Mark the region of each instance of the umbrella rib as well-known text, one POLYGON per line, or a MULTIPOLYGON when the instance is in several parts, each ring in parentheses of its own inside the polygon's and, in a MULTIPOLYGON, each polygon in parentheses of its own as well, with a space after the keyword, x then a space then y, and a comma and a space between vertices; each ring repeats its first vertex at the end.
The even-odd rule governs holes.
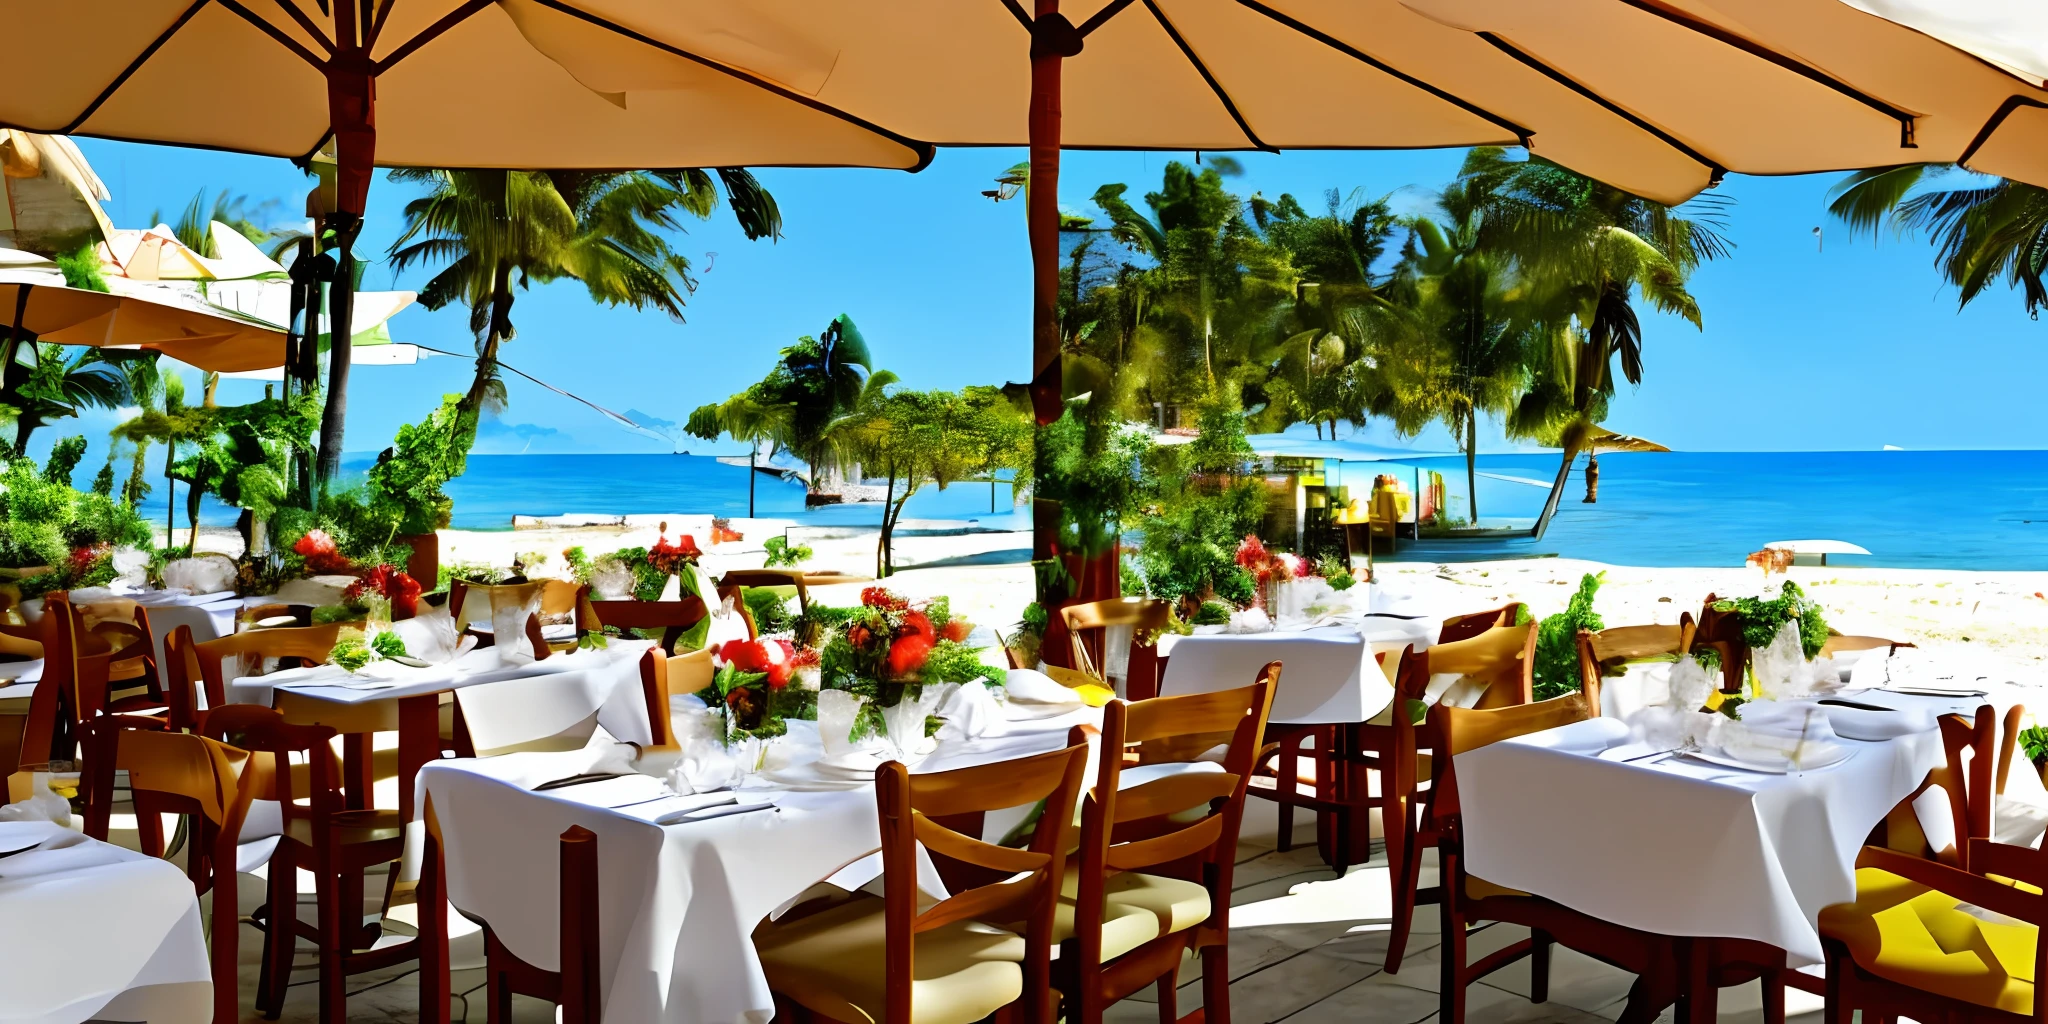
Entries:
POLYGON ((699 55, 645 35, 559 0, 532 0, 537 4, 605 29, 621 36, 722 73, 788 100, 840 119, 902 145, 918 154, 918 162, 906 170, 917 172, 928 166, 936 152, 932 144, 910 138, 855 115, 745 71, 699 55))
POLYGON ((1709 170, 1710 182, 1718 183, 1727 171, 1722 166, 1656 125, 1629 111, 1491 32, 1481 31, 1475 34, 1513 59, 1561 85, 1656 138, 1709 170))
POLYGON ((1255 133, 1232 99, 1205 64, 1160 9, 1155 0, 1144 0, 1145 5, 1160 26, 1197 71, 1229 114, 1248 141, 1257 149, 1275 153, 1280 151, 1264 142, 1255 133))
POLYGON ((146 62, 210 2, 210 0, 197 0, 139 54, 103 89, 83 111, 67 124, 52 133, 63 135, 71 134, 88 119, 146 62))
MULTIPOLYGON (((324 73, 327 68, 327 61, 316 55, 269 21, 258 16, 236 0, 217 0, 222 6, 265 34, 316 69, 324 73)), ((325 45, 328 41, 316 33, 316 37, 325 45)))
POLYGON ((1917 148, 1914 138, 1915 115, 1868 94, 1815 68, 1712 24, 1680 13, 1651 0, 1618 0, 1623 4, 1682 28, 1707 37, 1766 61, 1832 90, 1869 108, 1899 121, 1901 128, 1901 148, 1917 148))
POLYGON ((369 35, 363 47, 366 52, 372 50, 380 36, 391 9, 395 6, 396 0, 381 0, 381 4, 378 8, 372 21, 369 35))
POLYGON ((1955 162, 1967 166, 1970 160, 2014 111, 2023 106, 2048 109, 2048 104, 2021 95, 2014 95, 2007 98, 1979 131, 1955 162))
POLYGON ((1027 31, 1033 30, 1033 20, 1030 14, 1025 11, 1018 0, 1002 0, 1004 5, 1027 31))
POLYGON ((461 6, 445 15, 397 48, 384 58, 374 62, 374 72, 381 75, 414 52, 483 9, 492 5, 493 0, 469 0, 461 6))
POLYGON ((1084 38, 1129 6, 1134 0, 1114 0, 1100 9, 1077 29, 1078 34, 1084 38))
POLYGON ((285 10, 304 30, 324 47, 330 56, 336 52, 335 44, 321 30, 318 25, 291 0, 276 0, 277 4, 285 10))
POLYGON ((1391 66, 1337 38, 1255 0, 1236 0, 1239 4, 1276 22, 1415 88, 1419 89, 1472 115, 1511 132, 1522 145, 1527 146, 1534 133, 1530 129, 1391 66))

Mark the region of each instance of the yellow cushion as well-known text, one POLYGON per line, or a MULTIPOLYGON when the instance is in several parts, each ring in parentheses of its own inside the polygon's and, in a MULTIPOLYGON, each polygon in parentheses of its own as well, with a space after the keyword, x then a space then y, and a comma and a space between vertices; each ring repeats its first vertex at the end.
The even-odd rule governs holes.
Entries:
MULTIPOLYGON (((861 893, 844 902, 795 919, 761 923, 752 936, 771 987, 815 1012, 849 1024, 881 1021, 886 1007, 885 932, 884 905, 882 899, 861 893)), ((912 1020, 918 1024, 972 1024, 1021 997, 1023 982, 1021 963, 1027 950, 1022 936, 978 922, 962 921, 916 935, 913 943, 912 1020)))
MULTIPOLYGON (((1102 959, 1110 960, 1161 936, 1176 933, 1207 920, 1211 909, 1211 895, 1203 886, 1190 881, 1135 872, 1123 872, 1111 876, 1105 883, 1102 959)), ((1054 942, 1065 941, 1073 936, 1079 876, 1078 863, 1071 863, 1065 874, 1054 926, 1054 942)))
POLYGON ((1880 869, 1864 868, 1857 872, 1857 901, 1824 908, 1818 922, 1823 935, 1844 943, 1858 966, 1877 977, 1975 1005, 2022 1014, 2032 1013, 2037 929, 2029 924, 1986 920, 1959 908, 1961 900, 1880 869))
POLYGON ((1529 897, 1529 893, 1500 886, 1468 874, 1465 878, 1465 896, 1471 899, 1483 899, 1497 897, 1529 897))

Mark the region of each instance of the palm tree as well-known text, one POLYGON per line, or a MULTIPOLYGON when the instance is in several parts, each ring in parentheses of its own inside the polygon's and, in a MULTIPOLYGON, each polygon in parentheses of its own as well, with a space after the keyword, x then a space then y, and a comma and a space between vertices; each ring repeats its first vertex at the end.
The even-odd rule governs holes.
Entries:
POLYGON ((1529 287, 1533 318, 1528 386, 1508 420, 1509 433, 1563 448, 1559 471, 1531 535, 1540 537, 1556 510, 1572 463, 1616 390, 1611 366, 1618 358, 1623 378, 1640 385, 1643 373, 1643 347, 1636 300, 1702 327, 1701 311, 1685 284, 1699 264, 1730 254, 1733 246, 1721 234, 1730 200, 1710 194, 1675 208, 1639 197, 1537 158, 1512 160, 1500 149, 1482 148, 1469 155, 1460 175, 1478 193, 1495 245, 1514 256, 1529 287))
POLYGON ((1960 289, 1959 305, 1967 305, 1999 279, 2020 290, 2030 318, 2048 306, 2048 284, 2044 284, 2044 272, 2048 272, 2048 190, 2021 182, 1978 175, 1949 164, 1918 164, 1853 172, 1834 187, 1829 212, 1849 225, 1854 235, 1888 226, 1899 232, 1926 232, 1937 246, 1936 266, 1946 280, 1960 289), (1934 187, 1938 181, 1963 179, 1954 187, 1934 187))
POLYGON ((15 426, 14 457, 25 457, 30 436, 36 430, 54 420, 75 416, 81 408, 114 409, 130 402, 129 383, 116 362, 122 357, 103 349, 86 348, 67 361, 63 345, 45 344, 23 347, 15 355, 15 362, 0 373, 0 402, 14 409, 15 426))
MULTIPOLYGON (((430 191, 405 207, 406 228, 389 250, 394 272, 422 263, 441 267, 420 291, 421 302, 431 310, 459 302, 469 306, 478 355, 473 383, 459 405, 467 423, 483 408, 503 406, 505 392, 497 370, 500 347, 513 337, 513 288, 564 279, 581 281, 596 302, 661 311, 680 323, 687 295, 695 288, 688 259, 673 249, 663 233, 682 230, 681 214, 707 219, 718 206, 719 190, 706 170, 610 172, 412 169, 391 171, 392 179, 426 184, 430 191)), ((780 237, 780 215, 772 197, 746 169, 722 168, 715 171, 729 203, 749 239, 780 237)))
POLYGON ((793 409, 789 406, 763 403, 745 391, 731 396, 724 402, 702 406, 692 412, 684 428, 687 433, 711 441, 723 434, 749 445, 748 504, 749 519, 755 516, 756 459, 761 442, 769 442, 771 457, 775 448, 788 446, 793 409))
MULTIPOLYGON (((111 436, 116 440, 126 440, 136 445, 138 467, 142 452, 150 441, 163 442, 167 448, 164 469, 168 487, 166 545, 170 544, 175 525, 177 455, 180 445, 202 445, 214 436, 217 410, 206 406, 190 407, 185 405, 185 388, 182 378, 175 374, 162 374, 161 379, 161 408, 143 407, 138 415, 112 429, 111 436)), ((197 489, 188 485, 188 509, 192 524, 192 538, 196 544, 197 489)))
POLYGON ((840 443, 848 416, 861 411, 863 400, 897 381, 895 373, 874 369, 866 342, 851 317, 841 313, 816 337, 806 335, 779 352, 780 359, 763 379, 729 400, 699 407, 690 415, 685 431, 710 441, 724 431, 725 406, 741 398, 762 409, 780 409, 779 444, 792 452, 810 468, 810 493, 824 493, 830 481, 858 456, 848 456, 840 443))

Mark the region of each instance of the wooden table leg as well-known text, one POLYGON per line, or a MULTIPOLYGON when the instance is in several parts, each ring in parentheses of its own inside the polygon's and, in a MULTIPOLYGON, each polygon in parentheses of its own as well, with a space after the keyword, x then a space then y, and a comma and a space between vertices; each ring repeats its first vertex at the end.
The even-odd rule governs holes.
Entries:
POLYGON ((1714 984, 1712 969, 1713 941, 1705 939, 1683 939, 1681 943, 1683 981, 1676 1018, 1677 1024, 1715 1024, 1718 1018, 1718 991, 1714 984))
POLYGON ((415 781, 421 767, 440 756, 439 693, 402 697, 399 702, 399 806, 404 820, 410 821, 415 818, 415 781))
POLYGON ((371 733, 344 733, 341 738, 343 753, 342 767, 345 807, 350 810, 361 810, 373 807, 373 737, 371 733))
POLYGON ((418 917, 420 1017, 421 1024, 451 1024, 451 988, 447 909, 445 890, 445 867, 438 841, 430 830, 425 841, 420 881, 416 892, 418 917))

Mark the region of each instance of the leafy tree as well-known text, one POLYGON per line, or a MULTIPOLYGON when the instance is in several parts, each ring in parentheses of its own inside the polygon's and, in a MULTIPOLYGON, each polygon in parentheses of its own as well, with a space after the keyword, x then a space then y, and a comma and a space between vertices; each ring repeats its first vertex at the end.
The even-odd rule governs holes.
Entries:
MULTIPOLYGON (((166 446, 164 473, 168 481, 166 544, 175 530, 176 466, 180 445, 196 446, 204 443, 215 431, 215 409, 203 406, 189 407, 185 405, 185 388, 182 378, 174 373, 161 376, 160 409, 144 405, 138 415, 115 427, 111 433, 114 439, 128 441, 136 445, 138 471, 145 446, 150 442, 161 442, 166 446)), ((192 517, 193 535, 196 539, 196 500, 190 499, 188 490, 188 508, 192 517)))
POLYGON ((731 396, 723 402, 702 406, 693 411, 685 427, 687 433, 712 441, 722 434, 749 445, 748 516, 754 516, 756 474, 754 469, 760 443, 767 442, 771 445, 771 458, 774 448, 788 445, 793 414, 793 406, 763 403, 747 391, 731 396))
POLYGON ((1925 233, 1936 245, 1935 265, 1945 280, 1959 289, 1959 305, 1967 305, 1998 280, 2020 291, 2030 318, 2048 306, 2048 283, 2044 283, 2044 271, 2048 271, 2048 190, 2022 182, 1978 175, 1951 164, 1913 164, 1853 172, 1834 187, 1829 212, 1849 225, 1853 234, 1876 233, 1883 226, 1900 233, 1925 233))
POLYGON ((15 360, 0 377, 0 403, 14 410, 15 434, 13 451, 17 456, 25 454, 31 434, 51 421, 76 416, 79 410, 91 408, 112 409, 126 405, 132 399, 128 381, 116 363, 119 358, 102 349, 88 347, 67 358, 64 345, 42 344, 20 348, 15 354, 15 360))
POLYGON ((983 453, 975 443, 971 423, 975 413, 957 394, 941 391, 905 391, 880 395, 842 423, 842 445, 865 465, 881 472, 887 479, 883 518, 877 550, 877 577, 893 574, 893 535, 905 504, 924 483, 932 483, 942 489, 980 467, 983 453))
POLYGON ((1182 604, 1184 616, 1191 617, 1202 602, 1219 595, 1237 602, 1249 601, 1255 584, 1233 558, 1241 538, 1257 531, 1267 506, 1264 486, 1243 473, 1254 452, 1244 434, 1245 416, 1220 399, 1206 404, 1199 413, 1200 433, 1188 445, 1151 447, 1142 457, 1146 505, 1127 522, 1144 533, 1137 560, 1151 594, 1182 604))
POLYGON ((847 428, 898 379, 891 371, 873 369, 868 346, 850 316, 840 313, 819 336, 804 336, 780 352, 780 359, 765 378, 724 402, 703 406, 692 412, 685 429, 691 435, 711 440, 728 431, 727 424, 755 425, 806 463, 811 471, 809 484, 813 494, 826 489, 827 478, 852 459, 847 428))
MULTIPOLYGON (((404 232, 389 250, 394 272, 419 264, 440 267, 420 290, 420 301, 430 310, 461 302, 469 307, 478 356, 472 385, 459 401, 470 431, 461 441, 465 448, 473 441, 474 415, 487 407, 502 407, 505 393, 497 365, 501 346, 516 335, 511 317, 516 287, 567 279, 582 282, 595 302, 661 311, 680 323, 686 298, 695 287, 688 259, 672 247, 665 234, 681 230, 684 215, 706 220, 718 206, 720 191, 709 172, 699 169, 619 172, 400 169, 390 172, 393 180, 426 185, 428 193, 406 204, 404 232)), ((780 214, 772 197, 745 168, 720 168, 714 173, 748 238, 780 237, 780 214)))

